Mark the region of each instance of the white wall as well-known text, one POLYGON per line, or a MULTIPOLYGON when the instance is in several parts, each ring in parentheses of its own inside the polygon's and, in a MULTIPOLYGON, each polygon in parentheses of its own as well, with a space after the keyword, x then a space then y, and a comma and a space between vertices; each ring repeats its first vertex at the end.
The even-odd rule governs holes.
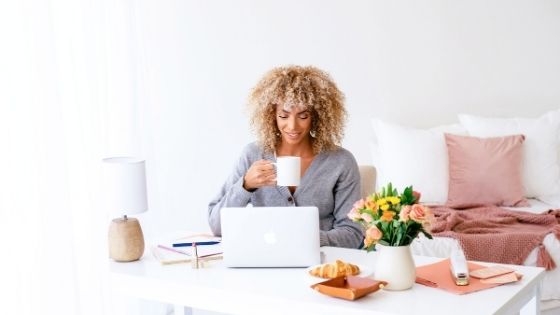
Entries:
POLYGON ((150 180, 150 212, 144 214, 144 227, 150 234, 179 229, 206 230, 207 205, 229 173, 243 145, 252 140, 244 105, 248 92, 264 72, 274 66, 289 64, 315 65, 329 72, 347 97, 347 107, 350 115, 344 145, 354 153, 359 163, 369 163, 370 118, 375 116, 419 127, 455 122, 457 112, 464 112, 494 116, 537 116, 560 105, 560 1, 551 0, 391 1, 295 0, 273 1, 246 0, 226 1, 143 0, 131 3, 139 64, 138 85, 141 92, 139 119, 142 151, 147 160, 150 180))

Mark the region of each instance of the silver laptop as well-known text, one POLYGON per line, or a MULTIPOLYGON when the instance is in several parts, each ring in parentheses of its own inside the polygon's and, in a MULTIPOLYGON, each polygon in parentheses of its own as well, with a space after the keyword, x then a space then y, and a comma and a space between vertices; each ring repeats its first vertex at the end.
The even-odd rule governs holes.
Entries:
POLYGON ((259 207, 229 208, 221 208, 222 247, 224 254, 224 264, 229 267, 307 267, 320 263, 320 243, 319 216, 317 207, 259 207))

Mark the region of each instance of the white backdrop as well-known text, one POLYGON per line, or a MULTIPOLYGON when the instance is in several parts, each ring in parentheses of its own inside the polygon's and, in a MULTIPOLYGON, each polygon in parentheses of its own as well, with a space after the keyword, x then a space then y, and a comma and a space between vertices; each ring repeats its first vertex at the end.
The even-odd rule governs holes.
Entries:
POLYGON ((346 95, 349 118, 344 145, 354 153, 359 163, 370 163, 368 142, 371 138, 369 119, 374 116, 419 127, 455 122, 457 112, 501 116, 537 116, 560 105, 560 2, 524 0, 425 1, 313 0, 260 1, 256 0, 220 1, 144 1, 135 4, 139 59, 143 62, 140 89, 149 96, 141 101, 141 135, 142 151, 148 161, 150 197, 150 212, 143 218, 151 224, 145 228, 155 233, 179 229, 206 230, 207 204, 230 172, 243 145, 253 139, 245 110, 245 99, 250 89, 265 71, 274 66, 289 64, 315 65, 329 72, 346 95))

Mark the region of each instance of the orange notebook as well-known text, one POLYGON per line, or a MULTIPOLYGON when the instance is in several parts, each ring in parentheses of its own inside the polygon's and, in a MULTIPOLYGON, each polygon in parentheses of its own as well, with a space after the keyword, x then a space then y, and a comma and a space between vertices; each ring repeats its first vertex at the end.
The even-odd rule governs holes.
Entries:
MULTIPOLYGON (((465 294, 502 285, 499 283, 484 283, 479 279, 471 277, 469 279, 469 284, 465 286, 458 286, 456 285, 450 270, 450 259, 446 259, 439 262, 422 266, 416 268, 416 282, 420 284, 445 290, 457 294, 465 294)), ((469 270, 469 272, 486 267, 472 262, 467 262, 469 270)))

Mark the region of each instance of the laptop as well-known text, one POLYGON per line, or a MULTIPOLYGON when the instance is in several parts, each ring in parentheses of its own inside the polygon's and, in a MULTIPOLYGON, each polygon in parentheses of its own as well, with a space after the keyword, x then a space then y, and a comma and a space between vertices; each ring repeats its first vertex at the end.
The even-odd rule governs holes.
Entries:
POLYGON ((317 207, 245 207, 241 208, 225 207, 221 209, 222 244, 225 267, 308 267, 320 263, 320 241, 319 216, 317 207))

